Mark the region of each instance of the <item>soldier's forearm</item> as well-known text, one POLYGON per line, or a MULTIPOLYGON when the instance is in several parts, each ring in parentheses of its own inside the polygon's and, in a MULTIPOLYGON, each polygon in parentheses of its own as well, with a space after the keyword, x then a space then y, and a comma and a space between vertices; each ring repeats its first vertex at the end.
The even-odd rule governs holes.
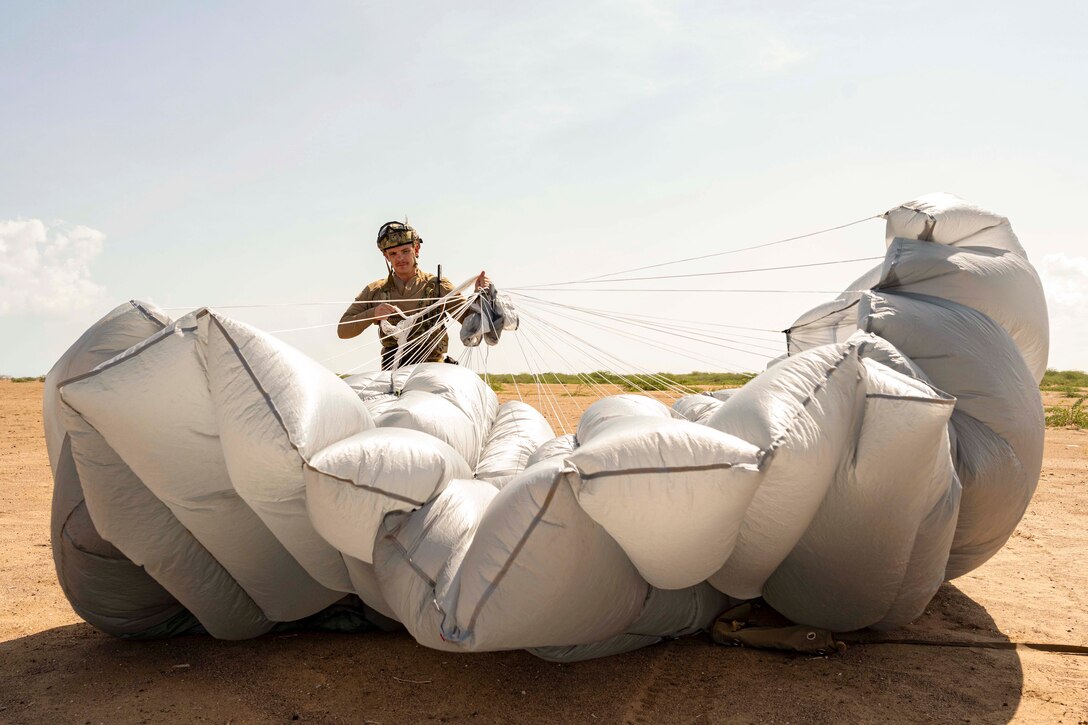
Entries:
POLYGON ((337 328, 338 338, 345 339, 356 337, 375 321, 373 310, 366 310, 354 313, 350 310, 343 315, 337 328))

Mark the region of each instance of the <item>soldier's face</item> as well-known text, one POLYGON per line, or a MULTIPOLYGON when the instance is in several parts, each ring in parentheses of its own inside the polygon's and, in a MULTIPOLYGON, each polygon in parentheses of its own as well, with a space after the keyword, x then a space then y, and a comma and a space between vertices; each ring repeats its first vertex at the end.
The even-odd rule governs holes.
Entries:
POLYGON ((417 258, 419 251, 419 244, 405 244, 384 251, 384 256, 393 269, 396 274, 401 277, 406 277, 415 272, 417 258))

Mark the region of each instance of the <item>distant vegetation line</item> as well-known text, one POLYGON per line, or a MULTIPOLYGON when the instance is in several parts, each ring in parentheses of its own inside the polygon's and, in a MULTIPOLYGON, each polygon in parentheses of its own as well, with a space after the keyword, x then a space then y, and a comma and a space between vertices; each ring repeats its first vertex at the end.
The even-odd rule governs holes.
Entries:
MULTIPOLYGON (((560 383, 568 385, 597 384, 612 384, 627 388, 645 390, 665 390, 665 384, 656 381, 665 379, 681 386, 703 387, 708 386, 739 387, 755 377, 758 373, 730 373, 697 371, 683 374, 661 372, 650 374, 634 374, 623 376, 608 371, 596 371, 591 373, 574 374, 547 372, 534 375, 529 373, 501 373, 488 375, 493 387, 512 383, 533 385, 537 382, 552 384, 560 383)), ((1088 387, 1088 373, 1076 370, 1047 370, 1040 384, 1040 390, 1064 392, 1088 387)))
MULTIPOLYGON (((571 386, 575 395, 595 395, 594 385, 615 385, 628 392, 646 392, 664 390, 676 385, 693 390, 740 387, 755 377, 757 373, 725 373, 697 371, 683 374, 661 373, 624 376, 605 371, 596 371, 588 373, 576 374, 548 372, 535 375, 526 373, 488 375, 488 381, 491 388, 497 392, 515 384, 533 386, 538 382, 571 386)), ((1046 425, 1050 427, 1069 427, 1088 429, 1088 406, 1083 405, 1088 397, 1088 373, 1076 370, 1058 370, 1048 369, 1039 385, 1042 391, 1058 393, 1065 399, 1061 404, 1044 406, 1046 425)), ((9 380, 16 383, 44 381, 45 376, 28 376, 16 377, 0 375, 0 380, 9 380)))
MULTIPOLYGON (((614 385, 631 392, 645 392, 668 389, 676 385, 694 390, 721 388, 740 387, 755 377, 757 373, 722 373, 697 371, 683 374, 663 373, 623 376, 608 371, 596 371, 589 373, 576 374, 548 372, 535 375, 526 373, 488 375, 489 386, 497 392, 505 390, 508 385, 535 385, 538 381, 548 384, 561 384, 573 387, 572 395, 595 395, 594 385, 614 385)), ((1088 406, 1084 405, 1088 395, 1088 373, 1077 370, 1060 370, 1048 369, 1039 385, 1042 391, 1058 393, 1065 399, 1062 404, 1044 406, 1046 425, 1051 428, 1068 427, 1088 429, 1088 406)), ((0 375, 0 381, 19 383, 44 381, 46 376, 25 376, 17 377, 0 375)))
POLYGON ((1077 388, 1084 388, 1088 387, 1088 373, 1077 370, 1067 370, 1063 371, 1048 369, 1045 373, 1039 388, 1046 390, 1063 390, 1068 387, 1077 388))
MULTIPOLYGON (((502 373, 488 376, 498 383, 533 384, 537 381, 575 385, 582 384, 612 384, 624 386, 629 381, 636 387, 639 383, 637 379, 646 380, 664 378, 681 385, 699 386, 718 385, 725 387, 742 386, 758 373, 726 373, 697 371, 681 374, 660 372, 649 375, 622 376, 606 371, 577 374, 546 372, 535 375, 528 373, 502 373)), ((1041 390, 1065 392, 1069 389, 1088 388, 1088 373, 1077 370, 1059 370, 1047 369, 1040 385, 1041 390)), ((44 382, 45 375, 16 377, 0 374, 0 380, 8 380, 12 382, 44 382)), ((646 387, 641 389, 660 389, 660 387, 646 387)))
POLYGON ((666 373, 638 374, 622 375, 605 371, 596 371, 588 373, 574 374, 547 372, 534 375, 529 373, 504 373, 487 375, 492 389, 501 389, 506 385, 533 385, 539 382, 544 384, 585 385, 617 385, 627 390, 642 391, 665 390, 669 388, 668 383, 681 386, 694 387, 718 386, 724 388, 742 386, 757 375, 754 373, 740 373, 694 372, 684 374, 666 373))

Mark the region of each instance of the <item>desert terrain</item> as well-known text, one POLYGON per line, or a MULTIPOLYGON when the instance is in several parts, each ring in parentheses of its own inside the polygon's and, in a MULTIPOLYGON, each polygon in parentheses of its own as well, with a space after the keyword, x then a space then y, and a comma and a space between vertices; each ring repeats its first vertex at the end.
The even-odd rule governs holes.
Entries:
MULTIPOLYGON (((1030 645, 1088 645, 1088 432, 1077 429, 1048 429, 1043 474, 1027 514, 1004 549, 983 567, 943 587, 918 622, 882 636, 898 642, 851 645, 844 654, 827 657, 726 648, 697 635, 620 656, 566 665, 545 662, 523 651, 458 655, 421 648, 405 633, 271 635, 240 643, 195 636, 155 641, 121 641, 96 630, 75 617, 56 582, 48 537, 52 482, 42 432, 40 382, 0 383, 0 723, 308 722, 331 723, 468 722, 690 723, 941 722, 994 723, 1015 722, 1088 724, 1088 655, 1043 650, 1030 645)), ((560 397, 569 424, 593 398, 565 392, 560 397)), ((1048 405, 1061 397, 1048 392, 1048 405)), ((501 398, 517 397, 504 388, 501 398)))

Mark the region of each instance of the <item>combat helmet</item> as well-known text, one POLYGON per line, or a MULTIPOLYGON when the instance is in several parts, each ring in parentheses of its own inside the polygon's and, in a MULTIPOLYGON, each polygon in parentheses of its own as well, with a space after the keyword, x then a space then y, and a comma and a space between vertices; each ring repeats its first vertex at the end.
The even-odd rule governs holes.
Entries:
POLYGON ((413 227, 403 222, 391 221, 383 224, 379 230, 376 241, 378 249, 383 253, 389 249, 408 244, 422 243, 422 239, 413 227))

